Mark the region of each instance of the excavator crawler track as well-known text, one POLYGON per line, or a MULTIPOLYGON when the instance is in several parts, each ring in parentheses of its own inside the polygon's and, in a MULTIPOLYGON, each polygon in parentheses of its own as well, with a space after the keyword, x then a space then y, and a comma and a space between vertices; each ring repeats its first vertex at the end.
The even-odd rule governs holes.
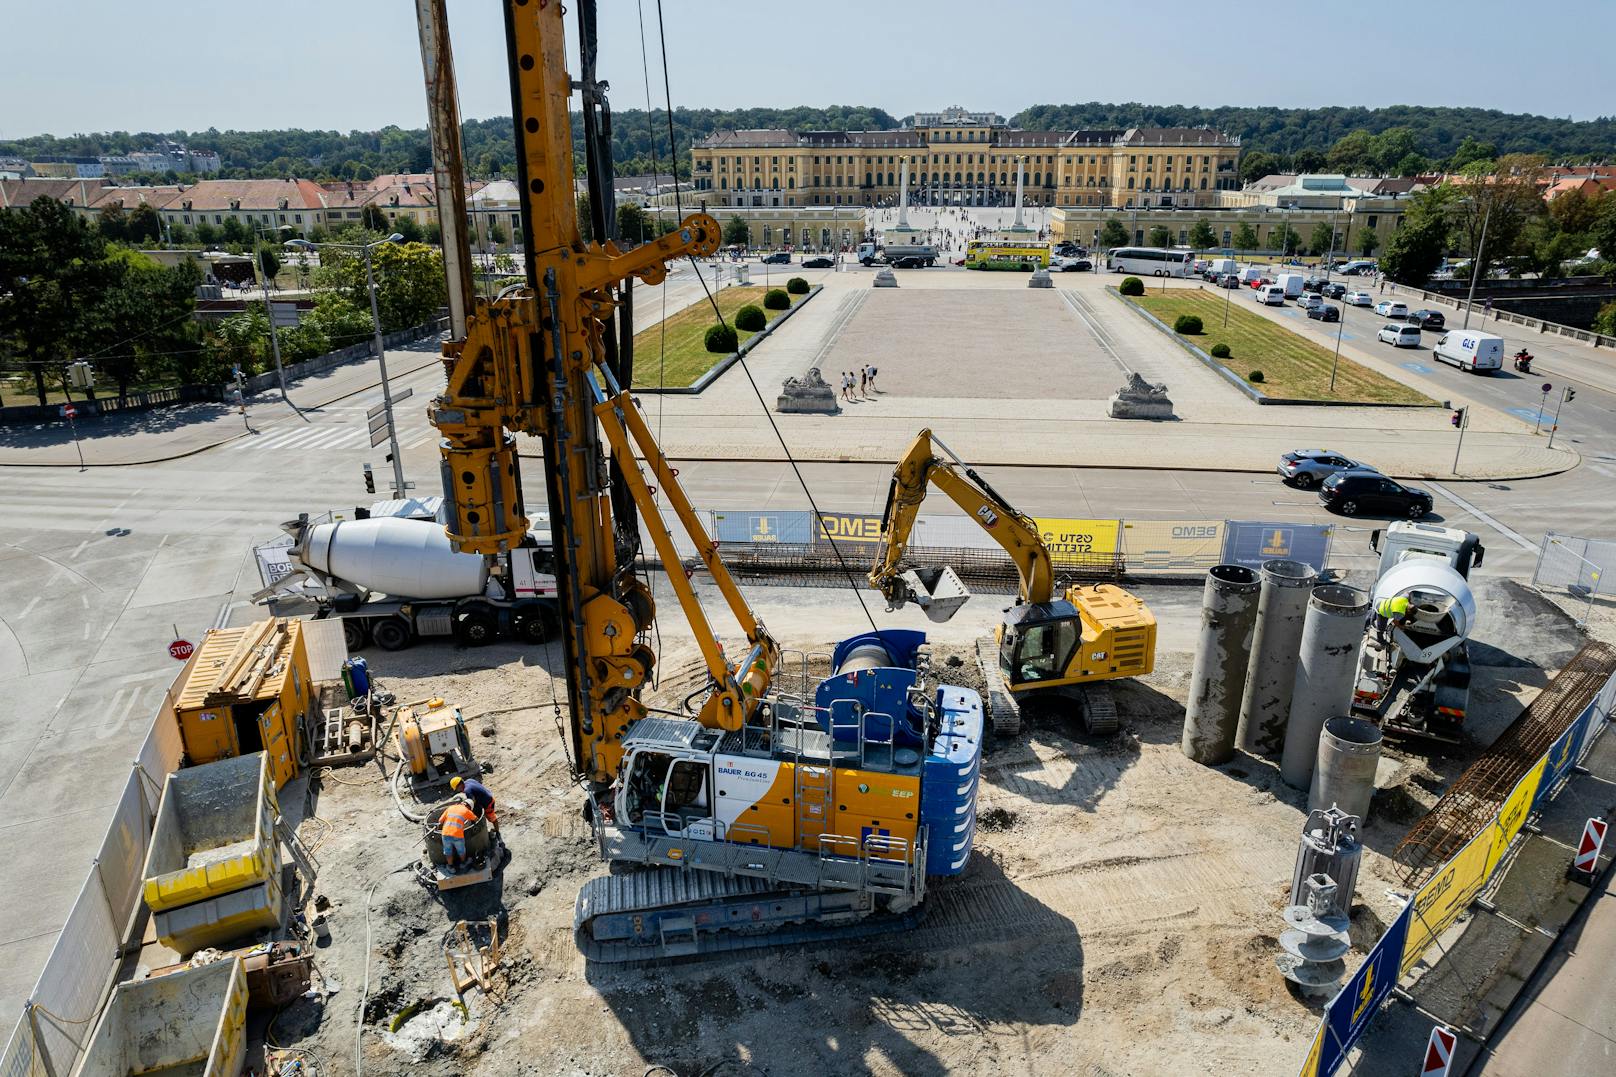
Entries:
POLYGON ((1019 703, 1007 688, 998 664, 998 651, 996 642, 991 638, 977 640, 976 657, 986 689, 986 703, 993 731, 996 735, 1009 737, 1019 735, 1022 727, 1022 717, 1019 703))
POLYGON ((1113 692, 1107 683, 1096 683, 1082 686, 1077 693, 1085 729, 1090 736, 1107 736, 1115 733, 1119 727, 1118 713, 1113 692))
POLYGON ((575 943, 588 960, 601 963, 649 965, 724 953, 818 943, 836 944, 915 927, 921 921, 924 906, 901 913, 884 911, 870 894, 785 888, 762 879, 665 868, 650 868, 593 878, 580 891, 575 908, 575 943), (618 925, 631 924, 638 933, 637 938, 597 937, 599 927, 611 928, 614 918, 618 925))

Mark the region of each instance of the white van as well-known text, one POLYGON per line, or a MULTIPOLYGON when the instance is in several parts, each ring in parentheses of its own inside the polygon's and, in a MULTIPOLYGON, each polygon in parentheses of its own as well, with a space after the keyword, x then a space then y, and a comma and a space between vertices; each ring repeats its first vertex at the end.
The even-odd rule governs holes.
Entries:
POLYGON ((1286 299, 1285 289, 1277 283, 1260 287, 1254 290, 1254 298, 1260 303, 1267 305, 1283 306, 1286 299))
POLYGON ((1503 362, 1505 341, 1500 335, 1479 331, 1458 329, 1446 332, 1437 342, 1433 350, 1435 358, 1475 372, 1501 369, 1503 362))
POLYGON ((1237 263, 1233 258, 1211 258, 1207 263, 1203 273, 1211 275, 1211 279, 1218 279, 1225 275, 1236 273, 1240 270, 1237 263))
POLYGON ((1247 285, 1262 278, 1263 274, 1261 269, 1254 267, 1248 267, 1240 272, 1240 281, 1242 285, 1247 285))
POLYGON ((1305 277, 1300 274, 1289 273, 1279 275, 1276 279, 1276 285, 1282 289, 1285 298, 1296 298, 1303 294, 1305 277))

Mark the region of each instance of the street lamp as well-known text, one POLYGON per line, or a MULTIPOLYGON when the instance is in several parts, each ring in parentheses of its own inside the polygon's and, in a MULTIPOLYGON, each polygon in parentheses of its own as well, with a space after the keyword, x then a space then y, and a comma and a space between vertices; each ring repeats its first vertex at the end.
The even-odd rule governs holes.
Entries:
POLYGON ((368 244, 315 243, 305 239, 294 239, 286 242, 286 246, 302 250, 326 247, 361 251, 364 260, 373 324, 373 345, 378 359, 383 393, 383 402, 394 474, 394 497, 401 499, 405 497, 407 488, 402 468, 401 452, 398 442, 380 322, 372 255, 374 249, 388 243, 402 243, 403 235, 394 233, 384 239, 368 244))
POLYGON ((1478 278, 1482 266, 1488 225, 1490 218, 1491 204, 1490 200, 1484 212, 1484 217, 1477 249, 1473 254, 1473 264, 1472 275, 1467 295, 1465 314, 1462 328, 1467 330, 1469 322, 1478 278))
MULTIPOLYGON (((268 282, 261 270, 261 252, 254 250, 252 261, 255 277, 260 285, 268 319, 272 344, 272 351, 283 401, 290 405, 287 383, 278 341, 278 333, 275 318, 268 291, 268 282)), ((293 230, 287 225, 282 225, 277 230, 278 234, 293 230)))

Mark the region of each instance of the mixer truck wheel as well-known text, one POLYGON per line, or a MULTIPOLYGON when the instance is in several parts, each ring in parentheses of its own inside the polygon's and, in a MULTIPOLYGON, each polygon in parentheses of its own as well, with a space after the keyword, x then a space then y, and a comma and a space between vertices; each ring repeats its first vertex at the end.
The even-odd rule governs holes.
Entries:
POLYGON ((351 618, 343 620, 343 629, 346 647, 350 653, 360 651, 369 644, 370 638, 365 621, 357 618, 351 618))
POLYGON ((492 611, 479 603, 462 608, 457 615, 455 629, 456 638, 464 646, 473 647, 486 645, 494 641, 498 634, 497 620, 492 611))
POLYGON ((536 606, 530 610, 519 613, 516 622, 516 633, 524 642, 535 645, 544 643, 551 636, 551 624, 549 616, 542 608, 536 606))
POLYGON ((376 621, 372 628, 372 636, 377 645, 387 651, 399 651, 409 646, 413 641, 414 634, 409 623, 401 617, 390 616, 376 621))

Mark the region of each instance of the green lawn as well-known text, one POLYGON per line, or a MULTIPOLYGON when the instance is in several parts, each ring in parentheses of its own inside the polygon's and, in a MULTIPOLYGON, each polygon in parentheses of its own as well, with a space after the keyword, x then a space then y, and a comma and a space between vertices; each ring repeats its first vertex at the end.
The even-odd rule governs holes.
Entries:
POLYGON ((1411 388, 1360 365, 1344 356, 1340 359, 1334 393, 1329 389, 1334 352, 1249 309, 1251 291, 1241 288, 1229 297, 1228 326, 1223 328, 1225 298, 1221 291, 1186 291, 1152 294, 1134 300, 1170 327, 1184 313, 1201 317, 1205 332, 1187 339, 1207 353, 1216 343, 1227 343, 1232 353, 1221 364, 1244 381, 1253 370, 1263 371, 1264 381, 1254 387, 1276 398, 1429 405, 1437 403, 1411 388))
MULTIPOLYGON (((688 387, 725 356, 706 351, 704 337, 708 328, 718 323, 711 305, 704 296, 701 300, 636 334, 634 346, 635 388, 688 387)), ((766 289, 760 286, 739 286, 722 289, 714 294, 725 321, 733 326, 735 313, 742 305, 753 304, 761 308, 766 289)), ((738 343, 743 343, 754 334, 737 329, 738 343)), ((764 309, 764 314, 771 320, 783 312, 764 309)), ((794 305, 806 298, 805 294, 790 296, 794 305)))

